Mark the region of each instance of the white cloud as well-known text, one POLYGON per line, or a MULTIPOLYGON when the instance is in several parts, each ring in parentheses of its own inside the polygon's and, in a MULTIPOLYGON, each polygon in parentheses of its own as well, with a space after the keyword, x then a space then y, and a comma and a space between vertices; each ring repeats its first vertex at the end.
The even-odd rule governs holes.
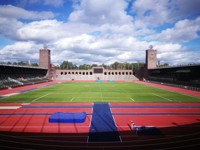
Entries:
POLYGON ((197 15, 199 14, 200 6, 200 1, 198 0, 171 0, 173 1, 169 1, 170 5, 169 10, 170 8, 170 13, 169 18, 178 19, 182 19, 192 15, 193 17, 193 15, 197 15))
POLYGON ((16 31, 18 32, 16 33, 19 39, 24 40, 28 40, 39 41, 43 42, 46 41, 50 41, 60 37, 61 36, 63 35, 61 34, 66 32, 64 30, 63 32, 62 22, 59 22, 55 20, 41 20, 43 21, 38 21, 32 22, 28 24, 25 25, 16 31))
MULTIPOLYGON (((17 41, 15 43, 4 47, 0 49, 0 53, 32 59, 38 59, 39 49, 43 47, 43 44, 47 44, 52 51, 52 62, 55 64, 59 64, 65 60, 71 61, 76 64, 91 64, 95 63, 100 64, 109 64, 116 61, 123 62, 145 62, 145 51, 149 45, 154 45, 158 52, 158 58, 161 62, 166 62, 172 64, 181 64, 186 62, 199 61, 200 54, 188 50, 187 48, 182 46, 179 42, 184 42, 198 37, 197 33, 199 30, 200 19, 199 17, 193 20, 183 19, 175 23, 176 19, 182 17, 177 10, 176 15, 172 17, 171 14, 176 11, 171 5, 172 1, 162 0, 164 1, 154 0, 142 0, 133 2, 133 8, 136 13, 135 18, 127 14, 125 10, 128 5, 128 0, 80 0, 79 3, 74 3, 75 10, 72 12, 67 21, 57 21, 53 13, 44 12, 28 11, 24 9, 13 6, 0 6, 2 8, 7 11, 0 10, 0 34, 1 34, 17 41), (173 22, 174 26, 158 33, 152 28, 167 22, 173 22), (28 22, 24 22, 19 19, 29 19, 28 22)), ((62 0, 59 5, 55 4, 54 1, 49 1, 43 0, 43 5, 54 5, 56 7, 62 6, 63 2, 62 0)), ((181 12, 185 12, 193 7, 188 6, 187 9, 181 8, 181 12)), ((39 0, 38 0, 32 0, 28 2, 34 4, 39 3, 39 0)), ((182 3, 179 0, 177 4, 182 3)))
POLYGON ((112 24, 123 24, 131 22, 131 17, 126 14, 125 10, 128 4, 123 0, 118 0, 116 3, 116 0, 82 0, 81 3, 81 4, 76 6, 76 10, 70 15, 69 20, 75 22, 82 22, 92 24, 103 24, 107 23, 112 24))
POLYGON ((0 48, 1 61, 24 61, 33 60, 37 62, 39 59, 39 49, 43 46, 38 44, 37 44, 33 42, 17 42, 11 45, 7 45, 1 49, 0 48))
POLYGON ((52 12, 48 11, 39 12, 35 11, 28 11, 22 8, 17 7, 10 5, 0 5, 0 17, 7 18, 25 19, 31 19, 29 20, 36 19, 44 19, 53 18, 54 16, 54 14, 52 12))
POLYGON ((119 35, 130 35, 137 34, 139 34, 134 31, 132 24, 116 25, 105 24, 101 25, 91 25, 86 23, 76 22, 78 23, 72 22, 67 22, 67 23, 55 20, 42 20, 40 21, 35 21, 25 24, 22 25, 15 29, 10 36, 16 39, 23 40, 31 40, 39 42, 51 42, 59 39, 65 37, 71 37, 84 34, 90 34, 94 36, 100 36, 119 35))
POLYGON ((136 13, 137 14, 135 22, 135 25, 138 27, 155 26, 162 24, 169 21, 168 18, 167 4, 168 4, 166 0, 161 0, 163 1, 157 0, 147 0, 149 1, 143 0, 136 0, 133 4, 133 9, 136 13))
POLYGON ((175 24, 173 28, 169 28, 165 30, 164 30, 160 33, 156 34, 146 37, 147 40, 156 40, 166 42, 171 42, 176 43, 183 42, 187 42, 194 39, 199 37, 197 32, 200 31, 200 17, 199 17, 194 20, 189 20, 187 19, 179 21, 175 24))
POLYGON ((15 19, 5 18, 1 18, 0 16, 0 34, 1 34, 8 37, 12 37, 12 39, 15 39, 16 37, 16 33, 15 35, 16 30, 17 30, 24 25, 23 24, 23 23, 19 21, 18 21, 15 19))
POLYGON ((171 0, 173 1, 167 0, 136 0, 133 4, 132 8, 134 13, 136 14, 135 21, 134 19, 135 26, 139 28, 150 27, 156 27, 165 23, 172 23, 176 22, 176 21, 190 16, 197 15, 199 14, 200 6, 200 1, 198 0, 189 0, 191 1, 185 0, 171 0))
MULTIPOLYGON (((19 40, 23 39, 17 35, 17 31, 20 29, 25 27, 25 26, 30 23, 26 23, 28 24, 21 22, 20 19, 26 19, 30 20, 41 19, 45 19, 54 17, 54 14, 51 12, 42 11, 44 12, 30 11, 28 11, 24 9, 10 5, 0 5, 0 34, 1 34, 7 37, 9 37, 12 39, 17 40, 21 39, 19 40)), ((31 34, 31 32, 27 33, 30 34, 31 34)), ((38 37, 40 36, 39 34, 38 37)), ((29 40, 28 38, 27 40, 29 40)))
POLYGON ((83 35, 65 38, 62 39, 56 42, 55 42, 54 46, 57 51, 61 53, 66 53, 66 51, 68 51, 68 55, 64 58, 74 59, 78 58, 80 55, 80 59, 84 59, 87 63, 89 61, 90 63, 95 62, 94 60, 98 61, 98 62, 107 64, 112 63, 116 61, 123 62, 135 62, 137 61, 144 62, 145 52, 147 48, 151 43, 140 41, 130 36, 123 36, 115 35, 96 37, 91 35, 83 34, 83 35))
MULTIPOLYGON (((172 65, 175 64, 182 64, 191 63, 197 60, 198 63, 200 55, 199 53, 195 53, 187 50, 187 48, 183 47, 179 44, 166 43, 156 42, 150 42, 140 41, 130 36, 129 37, 125 36, 106 36, 99 38, 91 35, 85 34, 64 38, 54 42, 49 47, 52 51, 52 63, 57 65, 66 60, 71 61, 76 64, 80 65, 85 63, 92 64, 96 63, 97 64, 110 64, 117 61, 120 62, 145 62, 145 51, 149 45, 154 45, 157 50, 158 54, 158 59, 163 63, 168 63, 172 65)), ((23 58, 33 60, 38 59, 39 51, 43 46, 42 44, 37 44, 34 42, 17 42, 13 44, 5 46, 4 48, 0 49, 0 53, 7 57, 2 58, 4 61, 9 55, 9 59, 19 57, 19 60, 23 58)))

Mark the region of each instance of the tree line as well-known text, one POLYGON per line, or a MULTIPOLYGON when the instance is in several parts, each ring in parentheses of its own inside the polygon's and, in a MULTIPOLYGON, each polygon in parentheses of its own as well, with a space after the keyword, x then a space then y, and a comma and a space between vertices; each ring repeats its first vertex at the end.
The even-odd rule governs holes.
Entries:
POLYGON ((138 69, 145 65, 143 64, 145 63, 139 63, 141 62, 135 63, 130 63, 126 62, 122 63, 118 62, 114 62, 114 63, 109 65, 103 64, 99 65, 95 64, 87 64, 79 65, 79 66, 69 61, 64 61, 59 65, 61 66, 56 66, 57 69, 75 70, 85 70, 92 69, 94 67, 104 67, 105 69, 114 70, 140 70, 138 69))
MULTIPOLYGON (((94 67, 104 67, 105 69, 114 70, 140 70, 138 69, 145 65, 143 64, 145 63, 140 62, 136 63, 130 63, 126 62, 122 63, 118 62, 115 62, 109 65, 103 64, 98 65, 96 64, 87 64, 77 65, 69 61, 63 61, 60 65, 54 66, 57 68, 55 69, 76 70, 88 70, 93 68, 94 67)), ((3 64, 11 65, 28 66, 32 66, 37 67, 40 65, 37 63, 33 63, 29 64, 28 62, 19 61, 21 62, 12 62, 0 63, 3 64)))

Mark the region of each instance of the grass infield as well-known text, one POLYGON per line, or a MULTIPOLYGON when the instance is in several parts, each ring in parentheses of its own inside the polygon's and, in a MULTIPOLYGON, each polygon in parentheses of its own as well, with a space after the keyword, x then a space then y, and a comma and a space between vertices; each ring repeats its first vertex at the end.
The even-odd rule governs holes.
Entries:
POLYGON ((24 103, 37 102, 133 102, 131 103, 140 102, 200 102, 200 98, 184 94, 174 92, 156 88, 132 82, 67 82, 58 84, 49 86, 39 89, 37 89, 19 94, 2 98, 1 97, 0 102, 20 102, 24 103))

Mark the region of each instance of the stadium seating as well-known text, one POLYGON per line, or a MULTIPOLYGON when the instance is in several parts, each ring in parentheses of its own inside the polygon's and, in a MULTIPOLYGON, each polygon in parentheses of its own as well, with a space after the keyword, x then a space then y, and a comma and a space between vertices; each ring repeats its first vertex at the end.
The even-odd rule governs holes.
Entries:
POLYGON ((38 83, 50 81, 45 76, 47 72, 47 69, 38 68, 34 67, 26 67, 18 66, 4 65, 0 65, 0 88, 8 88, 20 86, 25 85, 38 83))

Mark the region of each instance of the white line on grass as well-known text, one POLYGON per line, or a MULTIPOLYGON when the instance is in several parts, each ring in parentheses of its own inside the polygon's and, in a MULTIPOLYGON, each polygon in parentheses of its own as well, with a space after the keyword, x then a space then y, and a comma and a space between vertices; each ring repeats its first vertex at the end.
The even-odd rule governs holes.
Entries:
POLYGON ((72 102, 75 98, 74 96, 70 101, 72 102))
POLYGON ((33 100, 31 101, 34 102, 44 97, 49 95, 51 93, 47 93, 49 94, 44 95, 33 100))
POLYGON ((136 101, 132 98, 129 98, 134 102, 136 101))
MULTIPOLYGON (((99 97, 78 97, 76 98, 81 98, 79 99, 84 98, 86 99, 93 98, 99 99, 99 97)), ((117 96, 119 97, 101 97, 104 98, 120 98, 118 99, 123 98, 125 98, 123 97, 125 96, 121 97, 117 96)), ((125 97, 128 98, 130 97, 125 97)))
POLYGON ((164 99, 169 101, 173 101, 172 100, 159 95, 154 93, 151 93, 156 96, 164 99))

